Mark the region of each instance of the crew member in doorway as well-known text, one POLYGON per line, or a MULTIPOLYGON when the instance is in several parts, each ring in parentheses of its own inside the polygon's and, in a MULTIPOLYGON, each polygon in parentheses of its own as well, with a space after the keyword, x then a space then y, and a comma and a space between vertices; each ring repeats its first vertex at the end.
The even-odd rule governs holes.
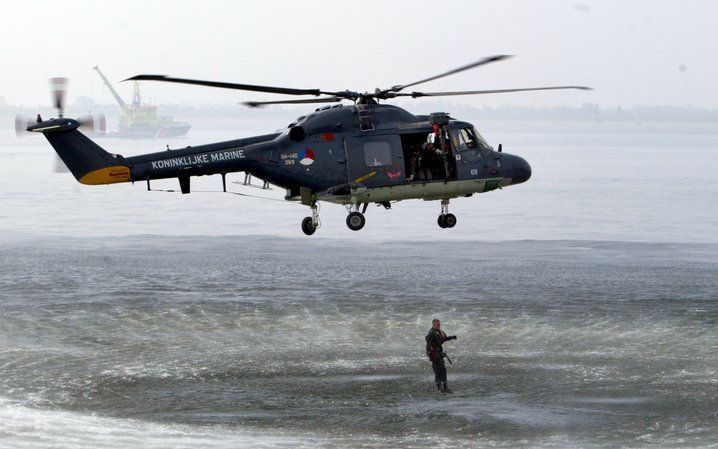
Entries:
POLYGON ((426 141, 421 145, 416 147, 413 153, 411 163, 411 173, 407 181, 412 182, 415 180, 430 181, 437 177, 444 179, 449 178, 449 170, 447 162, 447 156, 449 153, 449 141, 445 129, 434 123, 432 130, 427 136, 426 141))
POLYGON ((411 182, 415 180, 430 181, 434 178, 433 173, 439 161, 440 156, 440 152, 438 144, 438 128, 435 124, 433 131, 428 134, 424 143, 416 146, 412 156, 411 165, 411 174, 407 181, 411 182))
POLYGON ((440 166, 440 170, 443 174, 444 179, 451 177, 450 170, 450 166, 448 162, 449 152, 449 141, 445 126, 440 126, 437 124, 433 124, 434 136, 434 145, 437 161, 437 165, 440 166))
POLYGON ((425 163, 423 155, 423 146, 418 146, 414 151, 412 156, 411 163, 411 173, 407 181, 412 182, 415 180, 430 180, 431 178, 430 171, 428 171, 428 177, 424 167, 425 163))
POLYGON ((439 319, 433 319, 431 329, 425 338, 426 342, 426 353, 432 363, 432 367, 435 374, 435 381, 439 392, 444 393, 451 393, 447 384, 447 373, 444 361, 445 354, 443 350, 443 343, 449 340, 455 340, 457 336, 447 336, 441 329, 441 324, 439 319))

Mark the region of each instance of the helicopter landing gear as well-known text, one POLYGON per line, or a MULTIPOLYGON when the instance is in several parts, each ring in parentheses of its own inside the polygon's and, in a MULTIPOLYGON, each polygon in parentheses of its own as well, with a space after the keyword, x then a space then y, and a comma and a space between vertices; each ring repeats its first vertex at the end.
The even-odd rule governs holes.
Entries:
POLYGON ((301 226, 302 230, 306 235, 310 236, 314 234, 316 230, 316 227, 314 226, 312 217, 305 217, 302 221, 301 226))
POLYGON ((452 228, 456 225, 457 221, 456 216, 453 214, 449 213, 449 200, 442 200, 441 205, 441 213, 437 220, 438 224, 441 228, 452 228))
POLYGON ((318 203, 314 203, 311 207, 312 211, 312 217, 305 217, 302 221, 301 226, 302 230, 306 235, 310 236, 314 234, 316 230, 320 227, 319 212, 319 207, 318 203))
MULTIPOLYGON (((366 220, 363 213, 358 211, 358 205, 351 206, 347 206, 349 213, 346 220, 346 223, 350 230, 358 231, 364 227, 366 220)), ((365 212, 367 207, 368 203, 365 202, 363 212, 365 212)))
POLYGON ((449 214, 439 216, 437 222, 438 220, 438 225, 442 228, 452 228, 456 225, 457 221, 455 215, 449 213, 449 214))
POLYGON ((347 217, 346 222, 350 230, 357 231, 364 227, 366 221, 364 216, 361 212, 355 211, 350 213, 347 217))

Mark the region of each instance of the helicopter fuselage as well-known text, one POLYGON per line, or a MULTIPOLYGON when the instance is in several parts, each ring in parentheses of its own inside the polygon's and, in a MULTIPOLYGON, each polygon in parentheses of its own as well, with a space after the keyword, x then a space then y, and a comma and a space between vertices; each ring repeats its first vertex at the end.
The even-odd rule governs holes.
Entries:
POLYGON ((317 204, 322 201, 346 205, 349 210, 347 224, 351 230, 360 230, 366 221, 363 215, 369 203, 378 203, 389 209, 392 202, 410 199, 441 200, 442 211, 437 223, 444 229, 456 225, 456 217, 448 211, 449 200, 524 182, 531 177, 531 169, 526 160, 490 147, 470 123, 452 119, 445 113, 434 113, 428 116, 417 116, 392 105, 374 103, 325 107, 298 119, 281 132, 235 140, 127 157, 105 151, 78 130, 81 122, 64 118, 39 121, 26 129, 43 133, 63 161, 79 182, 91 185, 146 181, 149 189, 151 180, 177 178, 183 195, 191 192, 190 177, 220 174, 226 192, 226 174, 240 171, 286 190, 285 200, 298 201, 312 208, 312 215, 302 221, 302 230, 310 236, 320 225, 317 204))
POLYGON ((423 151, 423 144, 434 129, 428 116, 416 116, 398 107, 384 104, 349 106, 337 105, 318 109, 294 122, 280 133, 130 157, 125 159, 129 169, 128 182, 167 178, 187 179, 191 177, 243 171, 267 182, 287 189, 287 200, 302 200, 302 191, 309 191, 312 201, 325 201, 342 204, 379 203, 409 199, 448 199, 491 190, 526 181, 531 173, 529 164, 520 157, 496 151, 483 141, 472 125, 466 122, 450 119, 445 127, 448 132, 447 153, 444 158, 435 158, 435 170, 423 177, 416 176, 413 158, 416 152, 423 151))

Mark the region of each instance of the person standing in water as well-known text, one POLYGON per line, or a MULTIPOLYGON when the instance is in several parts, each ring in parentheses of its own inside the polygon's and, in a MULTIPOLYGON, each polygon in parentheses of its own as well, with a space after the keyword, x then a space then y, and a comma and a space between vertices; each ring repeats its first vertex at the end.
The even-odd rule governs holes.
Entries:
POLYGON ((439 319, 433 319, 431 328, 425 338, 426 342, 426 353, 432 363, 432 367, 435 374, 435 381, 439 392, 444 393, 451 393, 448 387, 447 380, 447 373, 444 361, 445 354, 443 350, 443 343, 449 340, 455 340, 457 336, 447 336, 441 329, 441 324, 439 319))

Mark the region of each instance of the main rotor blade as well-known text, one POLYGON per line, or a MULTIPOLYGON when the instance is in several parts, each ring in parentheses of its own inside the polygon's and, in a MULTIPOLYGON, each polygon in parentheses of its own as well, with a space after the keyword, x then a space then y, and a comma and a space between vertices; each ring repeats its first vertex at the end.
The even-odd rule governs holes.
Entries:
POLYGON ((513 56, 509 55, 496 55, 490 57, 484 58, 477 61, 454 69, 422 80, 407 84, 394 86, 388 89, 381 91, 381 93, 398 92, 406 88, 438 79, 483 65, 504 60, 513 56))
POLYGON ((396 96, 405 97, 414 97, 412 98, 425 97, 452 96, 463 95, 478 95, 487 94, 504 93, 528 91, 559 90, 568 89, 589 90, 593 90, 592 88, 583 86, 556 86, 552 87, 521 88, 509 89, 484 90, 470 91, 438 92, 422 92, 402 93, 396 94, 396 96))
POLYGON ((335 97, 320 97, 322 98, 310 99, 289 100, 267 101, 252 101, 240 103, 249 107, 261 107, 266 105, 283 104, 299 104, 322 103, 340 102, 343 98, 335 97))
POLYGON ((324 92, 318 89, 302 89, 268 86, 255 85, 231 83, 211 81, 176 78, 164 75, 151 75, 143 74, 129 78, 123 81, 156 81, 205 86, 248 91, 271 93, 294 95, 312 95, 317 96, 323 94, 333 94, 330 92, 324 92))

